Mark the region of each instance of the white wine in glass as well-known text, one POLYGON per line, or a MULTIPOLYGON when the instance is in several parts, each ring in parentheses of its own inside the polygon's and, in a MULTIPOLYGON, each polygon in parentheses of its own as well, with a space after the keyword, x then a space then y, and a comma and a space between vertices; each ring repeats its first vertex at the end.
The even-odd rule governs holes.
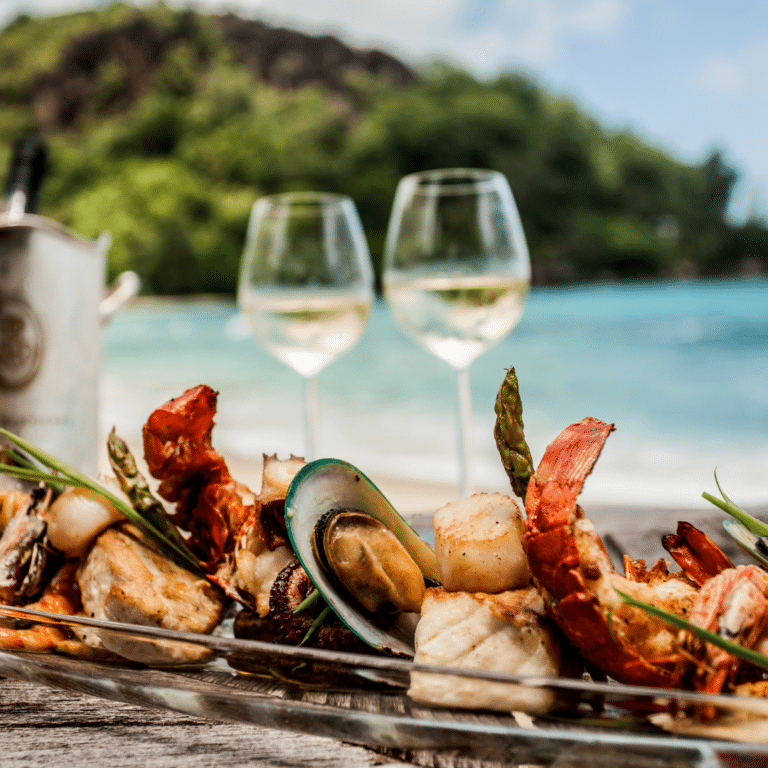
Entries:
POLYGON ((255 339, 271 354, 301 375, 304 383, 304 419, 305 457, 308 461, 317 458, 318 411, 316 377, 319 371, 357 344, 366 326, 373 297, 373 274, 366 242, 355 206, 350 198, 341 195, 307 192, 267 196, 257 201, 253 209, 242 259, 238 289, 238 306, 248 320, 255 339))
POLYGON ((460 468, 459 490, 462 498, 471 494, 471 405, 469 366, 479 356, 508 335, 521 319, 530 283, 530 260, 518 213, 506 179, 497 172, 474 169, 449 169, 412 174, 403 178, 398 186, 386 240, 383 280, 385 298, 395 322, 405 334, 429 352, 444 360, 457 371, 458 425, 460 468))

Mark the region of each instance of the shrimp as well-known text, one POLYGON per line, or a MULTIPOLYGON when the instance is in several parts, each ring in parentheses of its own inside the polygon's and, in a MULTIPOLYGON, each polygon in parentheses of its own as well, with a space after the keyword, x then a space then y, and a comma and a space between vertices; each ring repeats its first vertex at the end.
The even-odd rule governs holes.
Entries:
POLYGON ((204 562, 207 569, 214 570, 233 552, 237 534, 252 513, 252 503, 248 504, 249 491, 233 479, 223 457, 210 445, 218 394, 208 386, 202 385, 191 389, 155 410, 150 416, 143 429, 145 458, 151 475, 161 481, 157 492, 167 501, 177 503, 173 521, 178 528, 190 535, 187 544, 204 562))
MULTIPOLYGON (((0 649, 21 650, 31 652, 70 651, 83 647, 78 641, 72 639, 69 631, 53 624, 38 623, 26 628, 17 628, 3 624, 0 627, 0 649)), ((71 560, 62 566, 47 585, 38 600, 24 607, 64 615, 76 615, 81 609, 80 594, 76 578, 77 562, 71 560)))
POLYGON ((151 414, 143 429, 145 457, 150 473, 161 482, 157 492, 169 502, 177 502, 172 522, 188 536, 187 544, 202 560, 209 579, 225 591, 227 595, 261 615, 268 613, 270 589, 279 572, 295 557, 289 545, 283 521, 284 499, 290 480, 304 463, 303 459, 296 457, 281 461, 274 456, 265 456, 261 492, 257 495, 232 477, 224 459, 212 446, 211 437, 218 394, 208 386, 202 385, 191 389, 157 409, 151 414))
MULTIPOLYGON (((768 573, 755 564, 726 569, 705 583, 700 592, 688 618, 691 623, 750 648, 766 643, 766 631, 768 627, 768 573)), ((680 636, 681 645, 689 651, 698 662, 693 679, 694 689, 711 693, 720 693, 727 684, 733 685, 743 661, 727 651, 698 639, 692 633, 682 632, 680 636)))
MULTIPOLYGON (((592 523, 575 502, 613 426, 591 417, 570 426, 550 444, 527 488, 524 545, 534 580, 544 597, 549 613, 587 661, 620 682, 669 688, 678 685, 686 668, 686 659, 679 646, 677 632, 664 622, 623 601, 617 589, 681 617, 690 613, 698 594, 700 584, 684 572, 669 573, 665 561, 660 561, 647 571, 643 562, 625 559, 625 576, 616 572, 592 523)), ((711 559, 710 567, 716 569, 726 565, 712 554, 718 548, 702 532, 682 530, 680 546, 685 544, 684 535, 690 535, 699 549, 699 555, 694 556, 694 546, 687 546, 692 560, 711 559)))

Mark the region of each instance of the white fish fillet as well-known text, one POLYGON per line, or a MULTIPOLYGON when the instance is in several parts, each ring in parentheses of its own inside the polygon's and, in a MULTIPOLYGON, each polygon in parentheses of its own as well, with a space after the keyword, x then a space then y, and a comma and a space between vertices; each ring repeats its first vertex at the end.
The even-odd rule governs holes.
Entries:
MULTIPOLYGON (((546 617, 543 600, 533 586, 492 595, 481 593, 447 592, 439 588, 428 589, 422 608, 421 618, 417 627, 415 663, 550 677, 557 677, 561 671, 561 655, 558 643, 546 617)), ((521 710, 531 713, 547 711, 555 699, 550 691, 511 684, 475 680, 468 678, 418 672, 413 673, 409 695, 418 702, 433 705, 506 711, 521 710)))

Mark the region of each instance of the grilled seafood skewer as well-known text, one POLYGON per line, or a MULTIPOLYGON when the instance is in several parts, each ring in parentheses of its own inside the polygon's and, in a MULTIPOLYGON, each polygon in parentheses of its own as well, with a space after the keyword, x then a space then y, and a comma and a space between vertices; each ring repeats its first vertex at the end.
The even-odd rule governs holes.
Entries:
MULTIPOLYGON (((428 621, 422 624, 421 653, 453 663, 440 636, 452 633, 453 617, 465 614, 467 605, 483 607, 482 633, 509 636, 509 648, 525 651, 511 628, 527 636, 531 659, 556 636, 544 610, 590 664, 622 682, 667 687, 690 685, 707 692, 725 690, 748 678, 740 662, 624 602, 617 590, 759 649, 768 643, 768 573, 755 566, 735 568, 705 535, 685 522, 662 543, 683 570, 672 574, 663 559, 647 569, 644 562, 625 558, 623 575, 615 571, 594 528, 575 502, 613 426, 591 418, 570 426, 549 447, 534 473, 522 433, 521 408, 499 409, 500 419, 518 420, 520 429, 497 430, 497 440, 515 492, 526 499, 523 563, 506 563, 502 573, 481 564, 468 576, 453 555, 471 549, 470 560, 513 558, 521 521, 511 499, 503 497, 504 515, 495 494, 478 494, 435 517, 436 538, 444 547, 438 563, 430 549, 425 568, 423 545, 413 541, 414 568, 398 554, 397 569, 387 566, 371 581, 373 569, 337 552, 335 535, 361 549, 401 525, 394 510, 386 509, 382 523, 371 524, 386 504, 362 473, 344 462, 326 459, 309 468, 296 456, 283 463, 265 455, 263 488, 255 494, 233 479, 223 459, 210 445, 217 393, 201 385, 153 411, 144 428, 145 455, 151 472, 160 482, 159 493, 176 508, 167 527, 163 510, 134 466, 126 466, 124 454, 116 471, 134 504, 159 511, 152 525, 188 545, 204 563, 207 578, 252 610, 239 613, 238 632, 280 641, 286 627, 295 642, 303 642, 308 629, 322 612, 322 602, 303 615, 293 613, 310 588, 308 576, 297 563, 288 537, 318 530, 314 517, 320 503, 330 512, 322 542, 326 569, 345 582, 344 562, 352 563, 353 578, 365 577, 367 589, 397 604, 402 575, 413 570, 414 595, 398 608, 416 614, 427 595, 428 621), (471 535, 454 536, 453 522, 477 506, 490 508, 492 529, 509 528, 509 540, 499 536, 491 546, 476 522, 471 535), (423 579, 441 578, 444 589, 427 587, 423 579), (326 479, 314 476, 320 466, 330 473, 326 479), (540 633, 538 642, 530 644, 532 629, 540 633)), ((109 535, 90 545, 103 526, 118 535, 109 506, 77 489, 63 493, 53 505, 35 495, 29 509, 15 515, 0 543, 6 542, 6 570, 20 571, 13 559, 22 553, 20 531, 32 542, 46 541, 69 558, 82 558, 90 548, 88 566, 79 566, 77 578, 92 615, 111 602, 113 574, 124 558, 116 557, 95 576, 95 562, 109 546, 109 535), (85 536, 64 544, 54 532, 69 534, 71 526, 57 507, 76 509, 81 502, 96 505, 100 521, 85 536)), ((50 583, 36 607, 75 613, 81 609, 71 573, 65 570, 50 583)), ((53 650, 61 638, 18 634, 11 637, 0 632, 0 645, 53 650)), ((35 598, 35 591, 23 577, 9 599, 25 603, 35 598)), ((565 670, 556 650, 543 658, 542 674, 556 674, 565 670)), ((348 634, 339 624, 323 642, 347 644, 348 634)), ((218 621, 222 606, 215 595, 205 630, 218 621)), ((0 498, 4 508, 18 507, 19 497, 6 494, 0 498)), ((518 398, 513 369, 505 391, 518 398)), ((369 614, 380 612, 380 601, 367 606, 369 614)), ((33 559, 31 574, 47 569, 33 559)), ((121 599, 118 610, 134 610, 121 599)), ((476 664, 472 653, 465 664, 476 664)))

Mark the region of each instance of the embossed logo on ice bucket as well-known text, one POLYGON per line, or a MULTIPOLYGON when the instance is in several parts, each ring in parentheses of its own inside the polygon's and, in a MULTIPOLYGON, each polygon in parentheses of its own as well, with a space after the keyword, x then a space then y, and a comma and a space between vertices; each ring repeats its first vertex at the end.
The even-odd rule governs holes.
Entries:
POLYGON ((11 389, 21 389, 33 381, 41 365, 43 349, 43 336, 41 323, 34 311, 25 301, 17 296, 0 295, 0 388, 11 389))

